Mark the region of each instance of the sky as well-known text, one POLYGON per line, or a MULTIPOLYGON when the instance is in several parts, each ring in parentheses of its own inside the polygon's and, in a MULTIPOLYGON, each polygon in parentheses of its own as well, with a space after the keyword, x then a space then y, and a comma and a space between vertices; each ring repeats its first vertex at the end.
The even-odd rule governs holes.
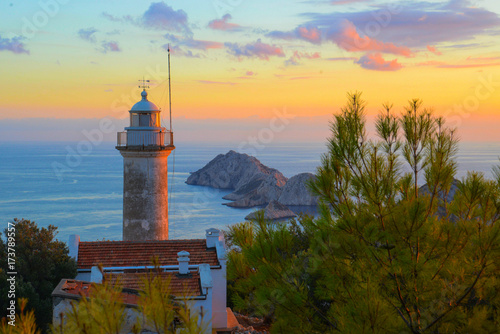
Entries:
POLYGON ((331 117, 346 103, 346 92, 361 91, 367 103, 367 116, 370 123, 384 102, 392 103, 396 112, 403 110, 409 99, 419 98, 438 115, 445 116, 450 126, 458 127, 460 136, 466 141, 500 141, 500 134, 496 126, 500 121, 500 3, 496 0, 403 1, 353 0, 251 0, 172 0, 156 2, 132 0, 8 0, 0 2, 0 140, 79 140, 86 137, 84 131, 101 130, 102 121, 111 120, 113 131, 104 131, 107 138, 115 138, 114 132, 123 129, 130 107, 140 99, 139 79, 150 79, 149 98, 162 108, 164 120, 168 119, 167 48, 171 50, 172 102, 173 127, 178 139, 189 141, 246 140, 252 136, 262 141, 322 141, 328 136, 331 117))

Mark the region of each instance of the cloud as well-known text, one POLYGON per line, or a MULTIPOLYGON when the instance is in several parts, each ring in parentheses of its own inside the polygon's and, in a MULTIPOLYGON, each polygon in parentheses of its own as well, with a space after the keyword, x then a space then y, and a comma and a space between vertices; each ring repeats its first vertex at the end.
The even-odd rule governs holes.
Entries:
POLYGON ((375 51, 400 55, 408 57, 412 56, 412 52, 408 47, 402 46, 397 46, 392 43, 385 43, 365 35, 366 36, 360 36, 355 25, 349 21, 344 21, 342 29, 340 32, 332 34, 328 38, 337 44, 341 48, 347 51, 355 52, 358 51, 375 51))
POLYGON ((267 36, 278 39, 291 40, 297 39, 306 41, 315 44, 321 44, 321 31, 317 27, 311 26, 300 26, 289 32, 273 31, 268 33, 267 36))
POLYGON ((115 29, 106 33, 108 35, 120 35, 121 33, 121 31, 117 29, 115 29))
POLYGON ((470 64, 443 64, 436 67, 443 68, 452 68, 456 69, 467 68, 488 67, 496 66, 500 66, 500 62, 496 62, 494 63, 490 63, 470 64))
POLYGON ((431 61, 421 62, 416 64, 416 66, 436 66, 445 65, 445 62, 440 61, 436 61, 432 60, 431 61))
MULTIPOLYGON (((190 50, 185 50, 181 48, 177 45, 170 45, 170 50, 173 55, 189 58, 201 58, 205 57, 205 56, 199 53, 194 53, 190 50)), ((161 47, 165 50, 167 50, 169 46, 168 44, 165 44, 161 47)))
POLYGON ((482 47, 484 45, 480 43, 468 43, 466 44, 458 44, 443 46, 440 48, 462 49, 473 49, 482 47))
MULTIPOLYGON (((98 44, 99 46, 95 48, 98 51, 105 54, 109 52, 120 52, 122 51, 117 41, 113 41, 101 40, 98 44)), ((78 36, 82 39, 91 43, 96 44, 97 40, 95 34, 98 30, 92 27, 90 28, 83 28, 78 31, 78 36)))
POLYGON ((288 80, 301 80, 313 78, 309 76, 302 76, 300 77, 292 77, 288 80))
POLYGON ((368 53, 360 58, 356 63, 361 65, 361 67, 367 69, 371 70, 384 71, 395 71, 401 69, 402 65, 397 62, 397 58, 391 61, 385 61, 380 53, 368 53))
POLYGON ((354 3, 364 2, 368 2, 372 0, 332 0, 329 2, 333 5, 344 5, 354 3))
POLYGON ((269 57, 274 56, 281 57, 285 57, 285 53, 281 47, 264 43, 259 39, 253 43, 249 43, 245 45, 241 45, 237 43, 231 43, 227 42, 223 45, 225 45, 228 53, 240 59, 243 57, 253 58, 257 58, 265 60, 269 60, 269 57))
POLYGON ((483 8, 470 6, 464 1, 450 1, 446 3, 423 2, 419 1, 409 1, 392 5, 353 12, 341 12, 310 14, 304 15, 310 19, 306 23, 320 28, 325 31, 332 32, 338 31, 339 26, 338 22, 345 19, 351 22, 357 27, 361 27, 362 34, 380 40, 404 45, 411 48, 438 44, 442 42, 449 42, 470 40, 479 35, 488 34, 490 29, 500 27, 500 15, 483 8))
POLYGON ((208 27, 215 30, 230 31, 239 31, 243 30, 241 26, 237 24, 227 22, 233 17, 229 14, 227 14, 222 17, 222 19, 217 19, 213 20, 208 23, 208 27))
POLYGON ((98 30, 92 27, 88 28, 83 28, 78 31, 78 36, 82 39, 89 42, 94 43, 96 42, 95 34, 98 30))
POLYGON ((101 45, 101 49, 98 50, 102 52, 102 53, 113 52, 120 52, 122 51, 119 45, 116 41, 102 41, 101 45))
POLYGON ((185 11, 181 10, 175 10, 163 2, 157 2, 155 3, 151 3, 148 9, 139 17, 135 17, 128 15, 118 17, 106 12, 102 12, 102 16, 113 22, 120 22, 133 24, 147 29, 181 33, 187 36, 192 36, 192 32, 189 26, 188 17, 185 11))
POLYGON ((500 56, 490 57, 472 57, 470 56, 465 59, 468 61, 487 61, 496 60, 500 60, 500 56))
POLYGON ((248 70, 241 76, 236 77, 239 79, 253 79, 257 74, 256 72, 249 70, 248 70))
POLYGON ((320 52, 316 52, 311 54, 306 52, 302 53, 298 51, 294 51, 293 55, 288 59, 284 62, 285 66, 292 66, 299 65, 300 63, 300 59, 304 58, 307 59, 316 59, 321 58, 320 52))
POLYGON ((325 58, 326 60, 331 61, 341 61, 354 60, 358 60, 358 58, 356 57, 335 57, 333 58, 325 58))
POLYGON ((160 30, 182 33, 188 35, 193 35, 188 25, 188 18, 186 12, 182 10, 175 11, 174 9, 163 2, 158 2, 156 3, 152 3, 146 12, 142 16, 139 21, 142 26, 149 29, 160 30))
POLYGON ((442 53, 437 50, 434 46, 427 45, 427 48, 428 50, 436 55, 442 55, 442 53))
POLYGON ((234 85, 237 83, 231 82, 221 82, 217 81, 203 80, 197 80, 197 82, 204 84, 208 84, 225 85, 234 85))
MULTIPOLYGON (((406 1, 394 4, 389 2, 384 5, 375 5, 354 11, 335 10, 329 13, 315 13, 307 12, 300 15, 304 20, 294 29, 290 31, 274 31, 267 33, 269 37, 291 40, 301 40, 316 44, 331 42, 336 43, 346 51, 374 51, 409 56, 412 48, 424 48, 428 45, 435 45, 444 42, 449 42, 469 41, 483 35, 490 35, 493 30, 500 28, 500 18, 498 14, 483 8, 470 6, 467 1, 451 1, 444 3, 416 1, 406 1), (310 36, 306 34, 300 35, 299 27, 307 27, 308 32, 318 32, 310 36)), ((337 1, 336 4, 349 2, 337 1)))
POLYGON ((470 68, 485 67, 489 67, 500 66, 500 61, 498 61, 500 57, 481 57, 473 58, 469 57, 464 60, 470 63, 465 63, 451 64, 440 61, 430 61, 418 63, 417 62, 416 66, 433 66, 437 68, 457 69, 470 68), (469 62, 472 61, 473 63, 469 62))
POLYGON ((0 35, 0 51, 8 51, 12 52, 16 54, 30 54, 30 52, 26 49, 25 45, 22 41, 24 40, 24 37, 20 36, 16 36, 11 38, 2 38, 0 35))
POLYGON ((120 18, 106 12, 102 12, 102 14, 101 15, 107 19, 113 22, 122 22, 125 20, 122 18, 120 18))
POLYGON ((197 40, 194 39, 190 36, 186 37, 173 35, 174 34, 167 34, 163 36, 177 46, 184 46, 190 48, 203 50, 214 49, 219 49, 224 47, 223 43, 211 41, 197 40))

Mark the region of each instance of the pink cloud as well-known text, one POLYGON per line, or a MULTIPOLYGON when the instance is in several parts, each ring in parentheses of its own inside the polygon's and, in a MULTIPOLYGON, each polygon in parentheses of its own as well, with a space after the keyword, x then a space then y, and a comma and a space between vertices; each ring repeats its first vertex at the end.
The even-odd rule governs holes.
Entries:
POLYGON ((198 40, 191 39, 189 40, 185 40, 182 44, 188 47, 198 49, 204 50, 211 49, 219 49, 223 47, 223 44, 219 42, 210 41, 198 40))
POLYGON ((231 82, 221 82, 217 81, 203 80, 196 80, 200 83, 204 84, 208 84, 225 85, 234 85, 237 83, 231 82))
POLYGON ((320 29, 315 26, 309 25, 300 26, 291 31, 272 31, 267 34, 268 37, 287 40, 296 40, 294 39, 303 40, 309 42, 313 44, 321 44, 322 33, 320 29))
POLYGON ((245 45, 241 45, 237 43, 225 43, 228 53, 240 59, 243 57, 254 58, 254 57, 265 60, 269 60, 270 56, 284 57, 285 55, 282 47, 277 46, 264 43, 259 39, 253 43, 249 43, 245 45))
POLYGON ((445 62, 437 61, 427 61, 425 62, 417 63, 416 66, 439 66, 447 64, 445 62))
POLYGON ((395 71, 401 69, 402 65, 398 63, 396 59, 389 61, 384 60, 380 53, 368 53, 360 58, 356 63, 360 64, 363 68, 371 70, 384 71, 395 71))
POLYGON ((116 41, 103 41, 101 44, 101 48, 98 50, 101 51, 102 53, 113 52, 120 52, 122 51, 119 45, 116 41))
POLYGON ((234 23, 229 23, 228 21, 232 18, 230 14, 227 14, 222 17, 222 19, 217 19, 213 20, 208 23, 208 27, 215 30, 232 31, 238 31, 242 29, 243 28, 239 25, 234 23))
POLYGON ((309 79, 312 77, 308 76, 304 76, 300 77, 293 77, 288 80, 300 80, 309 79))
POLYGON ((500 56, 494 57, 472 57, 470 56, 465 59, 468 61, 484 61, 499 60, 500 58, 500 56))
MULTIPOLYGON (((488 67, 496 66, 500 66, 500 62, 495 62, 483 63, 485 62, 470 64, 472 63, 466 64, 449 64, 444 62, 436 61, 428 61, 426 62, 418 63, 415 65, 420 66, 433 66, 439 68, 458 69, 467 68, 488 67)), ((492 57, 492 59, 485 59, 488 60, 495 60, 495 57, 492 57)), ((467 61, 470 57, 466 59, 467 61)))
POLYGON ((253 76, 256 74, 252 71, 246 71, 246 74, 244 75, 249 76, 253 76))
POLYGON ((215 49, 219 49, 223 47, 223 44, 219 42, 193 39, 192 37, 185 37, 172 34, 165 34, 164 37, 168 40, 173 43, 174 46, 184 46, 190 48, 202 50, 215 49))
POLYGON ((313 59, 317 59, 322 57, 321 56, 319 52, 311 53, 311 54, 306 52, 304 53, 298 53, 301 58, 313 59))
POLYGON ((285 66, 295 65, 299 65, 300 64, 299 60, 302 58, 309 59, 316 59, 321 58, 321 56, 319 52, 311 53, 304 52, 304 53, 298 51, 294 51, 293 55, 288 59, 285 62, 285 66))
POLYGON ((500 66, 500 62, 495 62, 497 63, 491 63, 471 64, 444 64, 437 66, 440 68, 458 68, 456 69, 463 68, 470 68, 483 67, 500 66))
POLYGON ((326 58, 326 60, 331 61, 341 61, 354 60, 358 60, 358 58, 354 57, 335 57, 333 58, 326 58))
POLYGON ((427 48, 428 50, 436 55, 442 55, 442 53, 438 51, 435 47, 436 46, 427 45, 427 48))
POLYGON ((331 39, 340 47, 347 51, 355 52, 358 51, 375 51, 400 55, 407 57, 409 57, 413 55, 410 49, 404 46, 397 46, 392 43, 387 43, 371 38, 367 36, 361 37, 358 32, 355 25, 351 22, 346 20, 343 25, 341 31, 331 36, 331 39))
POLYGON ((312 43, 318 44, 321 40, 321 33, 319 29, 315 27, 310 27, 310 28, 302 26, 303 27, 297 27, 296 32, 299 37, 312 43))

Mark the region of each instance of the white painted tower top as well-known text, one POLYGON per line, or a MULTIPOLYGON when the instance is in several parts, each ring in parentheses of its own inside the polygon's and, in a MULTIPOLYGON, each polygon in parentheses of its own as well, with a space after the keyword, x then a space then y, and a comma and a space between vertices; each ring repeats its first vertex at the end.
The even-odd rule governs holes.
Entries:
POLYGON ((149 112, 153 113, 160 112, 160 109, 152 102, 147 99, 147 92, 145 89, 141 92, 142 99, 138 102, 131 108, 130 112, 149 112))

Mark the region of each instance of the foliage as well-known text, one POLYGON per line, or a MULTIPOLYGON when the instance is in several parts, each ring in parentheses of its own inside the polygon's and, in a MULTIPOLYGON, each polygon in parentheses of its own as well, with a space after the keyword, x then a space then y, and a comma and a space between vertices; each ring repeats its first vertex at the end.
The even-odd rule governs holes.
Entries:
MULTIPOLYGON (((158 333, 174 333, 195 334, 207 332, 206 325, 203 321, 203 314, 198 314, 191 309, 191 301, 186 295, 179 301, 175 300, 170 291, 170 280, 161 277, 157 261, 155 271, 147 273, 143 281, 144 289, 139 293, 136 311, 137 320, 132 328, 127 328, 126 319, 131 314, 127 314, 123 298, 124 290, 119 280, 104 280, 102 284, 93 283, 89 289, 89 295, 81 294, 79 300, 70 302, 70 308, 65 313, 57 315, 57 321, 51 328, 50 332, 54 334, 87 334, 104 333, 109 334, 127 332, 137 333, 152 331, 158 333)), ((0 334, 40 334, 36 328, 34 311, 24 312, 27 300, 20 300, 21 312, 16 315, 15 327, 8 325, 4 318, 0 326, 0 334)), ((130 294, 133 290, 125 290, 130 294)))
MULTIPOLYGON (((23 219, 14 219, 15 229, 15 249, 16 259, 15 268, 17 273, 16 278, 16 298, 28 298, 27 310, 34 310, 38 327, 45 331, 52 320, 52 302, 51 293, 62 278, 71 278, 76 276, 76 263, 68 254, 68 248, 64 243, 55 239, 57 232, 57 227, 50 225, 46 228, 39 228, 35 222, 23 219)), ((0 275, 0 296, 6 296, 8 287, 6 279, 7 260, 5 254, 8 245, 0 237, 0 275)), ((5 311, 7 307, 8 299, 0 298, 0 317, 5 317, 5 311)), ((7 229, 4 234, 7 235, 7 229)))
POLYGON ((28 300, 21 297, 18 301, 20 312, 20 314, 16 316, 15 326, 7 325, 7 318, 3 318, 0 324, 0 334, 38 334, 41 332, 37 328, 35 316, 33 310, 26 312, 25 311, 28 300))
MULTIPOLYGON (((206 325, 203 320, 203 314, 197 314, 191 307, 192 302, 187 295, 184 295, 180 302, 176 301, 170 290, 170 278, 162 278, 158 258, 153 258, 154 271, 149 272, 143 280, 143 292, 141 292, 138 304, 141 312, 144 318, 144 327, 152 330, 157 333, 178 333, 193 334, 206 332, 206 325)), ((143 324, 137 323, 136 328, 141 328, 143 324)))
POLYGON ((114 284, 106 281, 101 284, 91 284, 89 299, 83 294, 78 302, 71 304, 71 308, 66 315, 62 314, 58 315, 59 321, 59 325, 52 328, 52 332, 61 334, 65 333, 86 334, 100 333, 117 334, 121 333, 121 330, 125 323, 125 307, 123 303, 122 288, 120 284, 114 284))
POLYGON ((499 327, 499 266, 500 168, 495 170, 495 180, 487 180, 481 173, 471 172, 460 181, 455 179, 457 142, 454 130, 447 128, 443 119, 433 116, 432 112, 422 108, 421 100, 411 100, 401 116, 393 116, 391 105, 385 104, 376 122, 376 130, 379 140, 369 140, 365 128, 364 105, 360 93, 348 94, 348 103, 334 118, 328 153, 324 155, 311 189, 321 200, 319 218, 301 217, 288 223, 267 223, 260 217, 256 222, 239 224, 230 228, 228 233, 234 249, 229 254, 228 279, 233 281, 229 293, 236 309, 273 318, 272 332, 417 333, 490 333, 499 327))

